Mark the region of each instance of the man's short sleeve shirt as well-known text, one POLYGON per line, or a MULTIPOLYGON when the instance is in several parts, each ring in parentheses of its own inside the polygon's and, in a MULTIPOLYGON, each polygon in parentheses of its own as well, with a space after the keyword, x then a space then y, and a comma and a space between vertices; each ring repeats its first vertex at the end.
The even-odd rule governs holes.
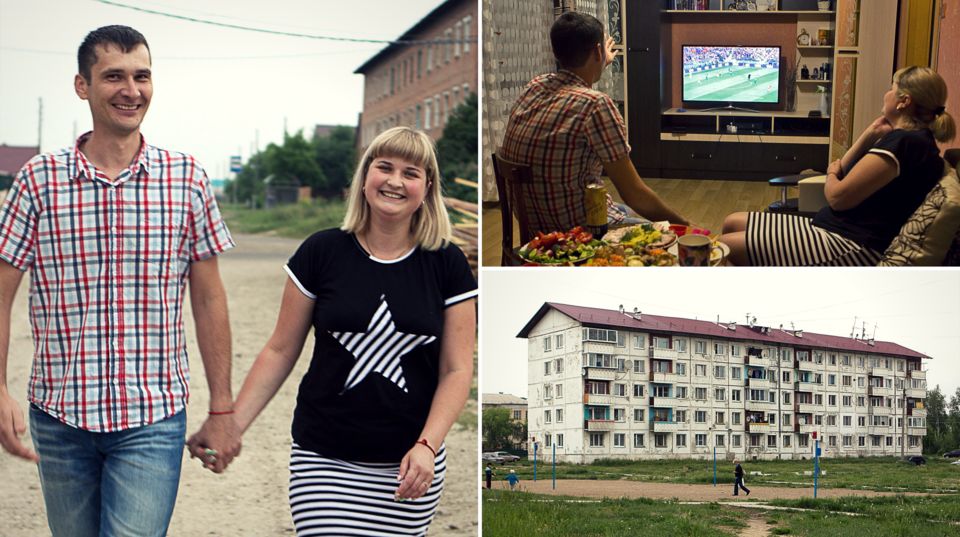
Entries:
POLYGON ((190 264, 221 253, 235 245, 217 207, 206 173, 190 155, 155 148, 142 141, 137 159, 113 181, 95 168, 80 150, 89 132, 72 148, 33 158, 18 174, 0 211, 0 259, 21 270, 30 270, 30 315, 35 351, 28 398, 42 410, 69 425, 94 432, 113 432, 157 422, 186 408, 189 378, 181 309, 190 264))
POLYGON ((500 152, 504 159, 532 166, 535 182, 524 191, 530 225, 536 231, 564 230, 586 222, 584 189, 587 184, 599 181, 603 163, 617 161, 629 155, 630 150, 622 117, 614 102, 608 95, 592 89, 574 73, 563 70, 540 76, 530 82, 512 109, 500 152))

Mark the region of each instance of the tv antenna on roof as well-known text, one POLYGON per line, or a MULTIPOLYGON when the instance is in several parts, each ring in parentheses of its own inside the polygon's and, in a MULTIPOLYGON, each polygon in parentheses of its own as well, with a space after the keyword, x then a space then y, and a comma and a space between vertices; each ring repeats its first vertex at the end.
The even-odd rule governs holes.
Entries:
POLYGON ((851 330, 850 337, 854 339, 856 339, 856 331, 857 317, 855 316, 852 329, 851 330))

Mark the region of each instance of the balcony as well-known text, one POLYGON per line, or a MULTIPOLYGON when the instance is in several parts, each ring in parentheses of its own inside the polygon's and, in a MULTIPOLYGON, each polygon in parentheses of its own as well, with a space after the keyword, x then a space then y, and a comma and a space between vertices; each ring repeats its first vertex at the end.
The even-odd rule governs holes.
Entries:
POLYGON ((800 414, 810 414, 822 412, 823 408, 822 405, 818 405, 811 403, 795 403, 794 408, 795 413, 800 414))
POLYGON ((923 408, 908 408, 908 416, 915 417, 927 417, 927 409, 923 408))
POLYGON ((820 371, 822 368, 822 366, 812 361, 808 361, 794 360, 794 368, 799 370, 810 371, 820 371))
POLYGON ((908 398, 921 399, 926 399, 927 393, 925 389, 921 388, 907 388, 906 391, 906 395, 908 398))
POLYGON ((585 373, 584 378, 588 380, 614 380, 618 372, 616 368, 605 368, 588 366, 584 368, 585 373))
POLYGON ((881 396, 890 397, 894 395, 894 391, 892 387, 883 387, 870 385, 868 388, 868 395, 873 396, 881 396))
POLYGON ((686 381, 685 376, 670 372, 661 372, 651 371, 649 374, 649 378, 650 382, 659 383, 665 383, 669 384, 686 381))
POLYGON ((679 351, 672 349, 667 349, 650 346, 648 349, 648 356, 650 359, 665 360, 675 360, 679 358, 679 351))
POLYGON ((585 420, 585 430, 591 432, 605 432, 612 431, 614 427, 615 423, 613 420, 585 420))
POLYGON ((924 436, 928 433, 926 427, 907 427, 907 434, 911 436, 924 436))
POLYGON ((607 394, 584 394, 583 401, 584 404, 595 405, 599 405, 608 406, 614 404, 615 399, 613 395, 607 394))
POLYGON ((894 374, 892 369, 887 367, 879 366, 874 367, 868 366, 867 371, 869 376, 883 377, 884 376, 891 376, 894 374))
POLYGON ((764 358, 760 356, 752 355, 747 355, 743 362, 747 365, 763 367, 767 367, 770 363, 769 359, 764 358))
POLYGON ((909 372, 909 378, 916 379, 926 379, 926 371, 920 370, 912 370, 910 371, 909 372))
POLYGON ((794 384, 795 391, 806 392, 811 393, 815 392, 819 392, 822 388, 822 384, 811 382, 813 381, 805 381, 797 380, 794 384))
POLYGON ((745 385, 747 388, 762 389, 766 389, 774 387, 774 383, 768 378, 752 378, 748 377, 745 381, 745 385))
POLYGON ((877 415, 888 416, 898 414, 900 413, 895 412, 893 408, 885 406, 872 406, 868 408, 868 415, 877 415))
POLYGON ((818 432, 823 429, 823 425, 817 425, 810 423, 805 423, 803 424, 799 423, 795 423, 794 431, 798 433, 804 433, 809 434, 814 432, 818 432))
POLYGON ((651 396, 649 399, 649 404, 651 407, 664 408, 669 408, 674 407, 677 403, 677 399, 673 397, 661 396, 651 396))
POLYGON ((774 430, 768 422, 748 422, 745 426, 746 432, 751 433, 766 433, 774 430))
POLYGON ((680 431, 685 424, 671 421, 651 421, 651 427, 652 431, 656 433, 673 432, 680 431))
POLYGON ((871 425, 867 427, 867 434, 872 435, 885 436, 894 434, 895 430, 892 425, 871 425))
POLYGON ((745 401, 745 408, 749 410, 751 409, 756 410, 764 410, 769 409, 774 405, 767 400, 751 400, 749 399, 745 401))

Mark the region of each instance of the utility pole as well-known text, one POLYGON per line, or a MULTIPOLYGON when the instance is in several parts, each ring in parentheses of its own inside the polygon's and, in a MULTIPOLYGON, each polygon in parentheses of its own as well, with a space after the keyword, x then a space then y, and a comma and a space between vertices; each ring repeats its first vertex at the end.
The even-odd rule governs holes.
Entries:
POLYGON ((906 379, 904 380, 903 397, 903 419, 901 433, 901 457, 903 458, 905 455, 906 434, 907 420, 906 414, 907 410, 907 406, 906 393, 907 395, 906 379))

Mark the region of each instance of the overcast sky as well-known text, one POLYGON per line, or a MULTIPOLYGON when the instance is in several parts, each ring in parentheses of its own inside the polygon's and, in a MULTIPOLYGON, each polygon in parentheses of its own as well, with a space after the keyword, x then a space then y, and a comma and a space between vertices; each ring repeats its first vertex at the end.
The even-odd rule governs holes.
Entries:
POLYGON ((485 269, 481 277, 481 333, 480 388, 483 394, 501 392, 527 396, 527 340, 515 337, 543 303, 547 301, 617 310, 621 303, 628 312, 637 306, 643 313, 716 321, 745 323, 748 312, 760 325, 794 327, 810 332, 849 337, 856 316, 858 332, 866 321, 868 337, 872 334, 876 322, 876 340, 895 342, 934 358, 924 361, 930 388, 937 384, 948 398, 960 385, 960 274, 957 270, 879 269, 639 269, 584 268, 535 270, 523 269, 485 269))
MULTIPOLYGON (((229 155, 249 156, 259 129, 259 146, 282 142, 284 117, 290 133, 300 129, 309 134, 315 124, 343 124, 355 126, 362 107, 363 77, 352 72, 387 45, 374 43, 347 43, 263 34, 173 19, 88 0, 0 0, 0 143, 11 145, 36 145, 38 137, 38 98, 43 98, 42 152, 73 145, 74 137, 92 128, 88 105, 73 92, 77 47, 90 30, 109 24, 131 25, 145 35, 153 55, 154 97, 141 130, 150 144, 194 154, 214 178, 226 175, 229 155)), ((389 40, 396 39, 443 1, 439 0, 363 0, 359 2, 275 0, 153 0, 149 1, 115 0, 119 3, 196 18, 273 30, 329 36, 389 40)))

